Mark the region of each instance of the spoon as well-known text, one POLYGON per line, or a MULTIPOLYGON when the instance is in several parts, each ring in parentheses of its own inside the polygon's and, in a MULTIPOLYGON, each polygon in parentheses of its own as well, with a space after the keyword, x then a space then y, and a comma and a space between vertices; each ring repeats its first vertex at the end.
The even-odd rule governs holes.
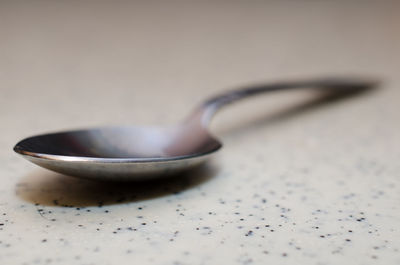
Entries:
POLYGON ((170 175, 183 170, 202 164, 214 153, 221 148, 222 144, 209 133, 207 128, 212 117, 221 107, 245 98, 256 95, 261 93, 299 88, 312 88, 339 95, 363 91, 376 85, 375 81, 356 78, 324 78, 326 79, 303 80, 291 82, 281 82, 244 88, 221 94, 207 100, 193 111, 189 117, 177 126, 167 128, 127 126, 115 127, 105 127, 82 130, 76 130, 38 135, 24 139, 15 145, 14 150, 30 161, 42 167, 61 173, 73 176, 104 180, 134 180, 147 179, 170 175))

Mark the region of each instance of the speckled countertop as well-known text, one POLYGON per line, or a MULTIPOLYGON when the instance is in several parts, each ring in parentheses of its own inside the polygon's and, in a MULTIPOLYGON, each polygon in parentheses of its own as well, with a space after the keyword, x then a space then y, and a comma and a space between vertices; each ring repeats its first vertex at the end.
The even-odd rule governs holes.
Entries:
POLYGON ((83 2, 1 1, 0 6, 0 162, 0 264, 356 264, 400 264, 400 34, 398 29, 400 5, 395 2, 362 1, 304 2, 230 2, 186 3, 83 2), (206 167, 178 178, 153 182, 122 184, 105 184, 62 176, 37 167, 11 152, 13 145, 22 138, 42 132, 108 124, 172 124, 182 119, 189 110, 207 96, 240 85, 300 77, 318 76, 334 73, 372 74, 384 80, 380 89, 360 96, 329 102, 322 101, 313 93, 295 92, 256 98, 223 110, 214 120, 212 130, 224 142, 224 147, 206 167))

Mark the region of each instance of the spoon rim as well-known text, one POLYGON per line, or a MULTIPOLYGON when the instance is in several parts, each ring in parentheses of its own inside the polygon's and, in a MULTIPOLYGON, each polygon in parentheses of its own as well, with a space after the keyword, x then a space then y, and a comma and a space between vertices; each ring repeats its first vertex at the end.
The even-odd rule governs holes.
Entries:
POLYGON ((17 144, 14 146, 13 150, 17 153, 24 156, 28 156, 36 158, 50 160, 54 161, 75 162, 83 162, 106 163, 145 163, 166 162, 182 160, 200 157, 209 155, 221 149, 223 145, 217 140, 218 145, 210 150, 206 152, 190 154, 190 155, 173 156, 167 157, 159 157, 137 158, 120 158, 98 157, 75 156, 57 155, 49 154, 32 152, 24 150, 17 144))

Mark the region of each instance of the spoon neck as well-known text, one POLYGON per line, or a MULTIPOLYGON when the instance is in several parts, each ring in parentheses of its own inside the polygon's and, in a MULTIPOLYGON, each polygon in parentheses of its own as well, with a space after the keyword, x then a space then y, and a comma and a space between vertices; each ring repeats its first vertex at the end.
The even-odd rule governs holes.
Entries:
POLYGON ((191 113, 183 122, 184 125, 188 125, 195 126, 199 128, 206 129, 210 123, 214 115, 218 110, 220 106, 214 105, 202 104, 193 110, 191 113))

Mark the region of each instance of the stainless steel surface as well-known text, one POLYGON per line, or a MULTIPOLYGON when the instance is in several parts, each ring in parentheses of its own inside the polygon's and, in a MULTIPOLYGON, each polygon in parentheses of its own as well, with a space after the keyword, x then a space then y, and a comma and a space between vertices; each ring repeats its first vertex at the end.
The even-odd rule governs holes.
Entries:
POLYGON ((23 140, 16 144, 14 150, 30 161, 38 165, 51 170, 73 176, 107 180, 138 180, 170 175, 194 167, 203 163, 215 152, 221 148, 222 144, 208 132, 207 127, 212 117, 221 107, 247 97, 263 93, 298 88, 315 88, 325 93, 340 95, 363 91, 376 85, 374 81, 355 78, 331 78, 288 82, 284 82, 248 87, 225 93, 211 98, 195 109, 191 115, 183 122, 176 126, 168 128, 146 127, 106 127, 46 134, 31 137, 23 140))

